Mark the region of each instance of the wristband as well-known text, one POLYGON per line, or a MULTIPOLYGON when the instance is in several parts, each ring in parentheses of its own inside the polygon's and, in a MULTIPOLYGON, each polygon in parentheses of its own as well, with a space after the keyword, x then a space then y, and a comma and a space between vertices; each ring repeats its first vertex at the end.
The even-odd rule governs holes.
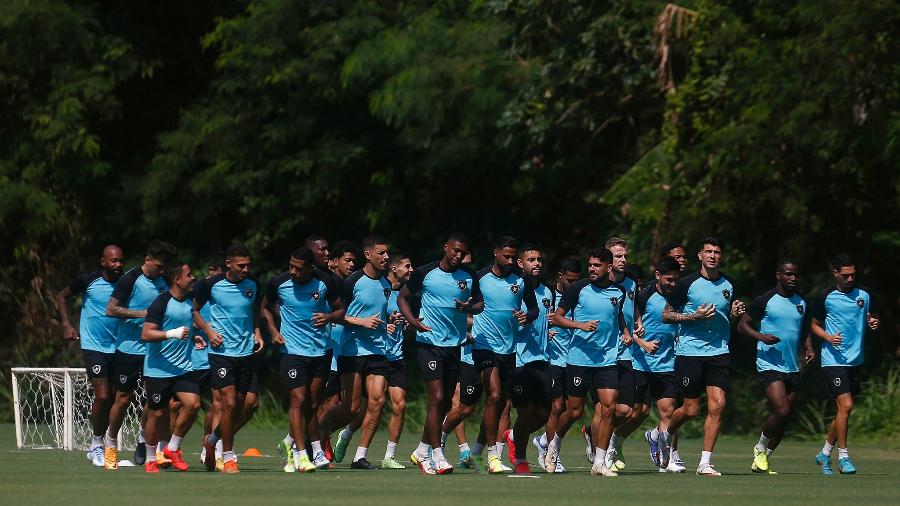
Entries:
POLYGON ((166 339, 181 339, 185 329, 184 325, 175 329, 171 329, 166 331, 165 332, 166 339))

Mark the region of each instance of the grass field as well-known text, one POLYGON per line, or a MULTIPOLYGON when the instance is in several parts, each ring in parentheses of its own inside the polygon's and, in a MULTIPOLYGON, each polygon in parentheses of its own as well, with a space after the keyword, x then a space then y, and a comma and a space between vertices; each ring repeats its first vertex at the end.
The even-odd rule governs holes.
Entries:
MULTIPOLYGON (((748 470, 754 440, 723 437, 712 460, 725 475, 719 479, 702 478, 692 474, 699 452, 699 440, 682 441, 681 452, 690 469, 685 475, 662 475, 654 472, 642 440, 636 437, 624 447, 629 468, 616 479, 589 476, 580 436, 573 432, 564 444, 563 456, 570 473, 559 475, 536 474, 536 480, 480 475, 461 469, 448 476, 421 476, 416 468, 398 471, 350 471, 348 461, 331 471, 303 475, 282 473, 273 447, 283 434, 270 430, 248 429, 238 435, 238 450, 257 446, 266 456, 240 458, 242 474, 230 476, 202 471, 196 453, 191 454, 188 463, 197 465, 186 473, 164 472, 158 475, 145 475, 142 468, 124 468, 112 473, 90 466, 83 453, 48 450, 16 450, 13 426, 0 424, 0 495, 4 504, 92 505, 169 504, 209 505, 232 504, 256 505, 309 503, 319 505, 351 505, 483 504, 494 506, 521 504, 582 505, 603 500, 636 501, 641 504, 683 504, 772 505, 817 504, 860 505, 900 503, 900 450, 875 444, 850 446, 859 475, 822 477, 812 460, 819 446, 812 443, 785 442, 772 458, 772 466, 782 474, 775 476, 754 475, 748 470)), ((405 459, 417 443, 415 435, 405 435, 398 449, 398 460, 405 459)), ((380 462, 385 439, 382 433, 377 435, 369 453, 371 462, 380 462)), ((457 451, 448 447, 448 460, 456 461, 457 451)), ((197 434, 189 434, 188 439, 196 443, 197 434)), ((351 457, 355 442, 348 453, 351 457)))

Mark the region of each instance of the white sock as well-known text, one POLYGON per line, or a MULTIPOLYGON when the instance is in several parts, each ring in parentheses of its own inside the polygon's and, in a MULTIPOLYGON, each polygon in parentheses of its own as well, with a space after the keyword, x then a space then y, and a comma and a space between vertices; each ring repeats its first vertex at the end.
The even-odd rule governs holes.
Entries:
POLYGON ((178 437, 180 436, 173 435, 168 443, 168 449, 171 451, 175 451, 179 450, 183 437, 178 437))
POLYGON ((671 456, 670 460, 680 461, 681 460, 677 449, 672 449, 671 452, 671 456))
POLYGON ((355 462, 361 459, 365 459, 367 455, 367 448, 362 447, 358 447, 356 451, 356 453, 353 462, 355 462))
POLYGON ((438 462, 446 460, 443 453, 443 449, 439 448, 434 448, 432 451, 432 458, 434 462, 438 462))
POLYGON ((463 443, 459 445, 458 446, 460 453, 467 451, 471 451, 470 450, 468 443, 463 443))
POLYGON ((773 453, 774 449, 768 449, 767 447, 766 452, 767 456, 769 456, 773 453))
POLYGON ((551 441, 551 444, 553 444, 555 448, 559 449, 561 446, 561 439, 560 437, 557 433, 551 441))
POLYGON ((471 445, 471 452, 474 456, 478 456, 482 454, 484 450, 484 445, 477 441, 471 445))
POLYGON ((839 459, 849 458, 849 456, 848 449, 844 448, 838 448, 839 454, 839 459))
POLYGON ((215 456, 217 459, 224 458, 223 453, 223 448, 222 441, 220 440, 216 443, 215 448, 215 456))
POLYGON ((149 462, 155 462, 157 461, 156 454, 157 445, 147 445, 147 452, 146 461, 149 462))
POLYGON ((223 454, 223 460, 227 462, 228 461, 235 461, 237 460, 234 452, 233 450, 231 451, 224 451, 223 454))
POLYGON ((624 440, 624 438, 622 438, 618 437, 615 433, 613 433, 610 438, 610 447, 618 450, 619 449, 621 444, 624 440))
POLYGON ((431 446, 421 441, 415 451, 416 456, 422 458, 427 458, 431 446))
POLYGON ((162 451, 162 450, 168 447, 168 443, 170 443, 166 440, 160 440, 157 446, 158 449, 161 453, 162 451))
POLYGON ((287 434, 284 438, 283 440, 285 444, 289 447, 292 445, 293 445, 294 441, 293 437, 289 434, 287 434))
POLYGON ((498 441, 496 444, 496 449, 498 457, 503 455, 504 443, 498 441))
POLYGON ((539 437, 539 445, 546 448, 549 444, 549 441, 548 441, 546 432, 539 437))
POLYGON ((608 450, 597 447, 595 449, 595 453, 594 462, 601 465, 605 465, 605 461, 608 450))
POLYGON ((340 432, 339 437, 339 439, 346 442, 350 440, 351 439, 354 432, 348 426, 340 432))
POLYGON ((91 445, 91 447, 103 446, 104 443, 103 436, 98 436, 94 435, 96 436, 92 436, 91 445))
POLYGON ((117 437, 114 435, 110 435, 107 431, 107 433, 105 437, 104 442, 105 447, 116 448, 117 448, 117 437))
POLYGON ((658 441, 659 439, 660 432, 658 429, 658 427, 654 427, 650 432, 650 436, 652 441, 658 441))
POLYGON ((709 464, 710 464, 710 460, 711 458, 712 452, 706 451, 702 451, 701 454, 700 465, 709 464))
POLYGON ((501 454, 498 450, 497 446, 488 446, 487 449, 487 454, 489 458, 493 456, 497 456, 499 458, 501 454))
POLYGON ((822 453, 826 456, 830 457, 833 449, 834 445, 830 444, 826 439, 826 441, 822 449, 822 453))
POLYGON ((146 443, 146 441, 144 435, 144 431, 142 428, 138 436, 138 443, 146 443))
POLYGON ((765 435, 763 431, 760 435, 760 436, 759 440, 756 446, 756 449, 761 452, 766 451, 768 447, 767 448, 768 439, 765 435))
POLYGON ((296 446, 292 444, 291 447, 292 454, 293 458, 293 462, 295 466, 299 461, 300 457, 300 453, 296 446))
POLYGON ((320 454, 318 453, 323 453, 320 440, 316 440, 311 442, 311 445, 314 456, 320 454))
POLYGON ((385 460, 389 459, 393 459, 396 451, 397 444, 396 442, 388 441, 387 443, 385 455, 385 460))
POLYGON ((440 442, 440 446, 443 448, 445 446, 447 438, 448 438, 448 433, 446 433, 442 431, 441 434, 440 442))

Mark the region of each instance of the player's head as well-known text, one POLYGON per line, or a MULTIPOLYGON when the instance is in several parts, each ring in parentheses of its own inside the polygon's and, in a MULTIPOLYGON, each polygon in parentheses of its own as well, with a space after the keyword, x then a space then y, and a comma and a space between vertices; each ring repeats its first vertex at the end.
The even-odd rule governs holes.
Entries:
POLYGON ((571 258, 567 258, 560 262, 559 268, 557 272, 557 279, 558 287, 562 290, 567 289, 570 284, 578 280, 581 275, 581 264, 577 259, 571 258))
POLYGON ((311 248, 304 246, 292 252, 289 264, 289 274, 292 280, 303 283, 309 282, 316 267, 316 257, 311 248))
POLYGON ((388 266, 388 259, 389 255, 388 250, 387 241, 380 236, 372 234, 367 236, 363 240, 363 254, 367 264, 371 265, 377 272, 383 272, 388 266))
POLYGON ((106 274, 108 278, 114 279, 118 279, 123 272, 124 265, 123 252, 119 246, 110 244, 104 247, 101 254, 100 263, 101 268, 106 274))
POLYGON ((143 268, 145 276, 151 279, 154 279, 164 274, 165 270, 165 265, 175 260, 177 250, 175 246, 169 243, 158 240, 154 240, 148 245, 143 268))
POLYGON ((355 265, 357 254, 357 250, 355 245, 349 241, 342 240, 335 243, 331 250, 332 260, 330 267, 332 271, 344 279, 357 269, 355 265))
POLYGON ((788 293, 793 293, 796 289, 800 271, 798 263, 789 258, 785 257, 778 261, 776 269, 776 284, 784 291, 788 293))
POLYGON ((461 262, 462 267, 463 266, 468 266, 474 263, 474 259, 473 255, 471 251, 470 251, 466 253, 461 262))
POLYGON ((543 262, 542 252, 538 246, 530 243, 525 243, 519 250, 518 266, 524 274, 536 278, 540 278, 542 274, 543 262))
POLYGON ((251 269, 251 253, 248 247, 244 244, 235 242, 227 247, 225 257, 226 269, 232 280, 239 282, 244 280, 250 275, 251 269))
POLYGON ((329 242, 322 236, 313 234, 305 238, 303 242, 303 245, 311 250, 314 254, 316 264, 323 267, 327 266, 330 257, 329 242))
POLYGON ((627 264, 624 270, 624 273, 636 281, 638 285, 643 285, 645 278, 645 272, 641 266, 636 264, 627 264))
POLYGON ((605 248, 600 248, 589 253, 588 258, 588 275, 591 282, 596 283, 601 282, 608 278, 611 268, 611 264, 613 260, 613 255, 611 251, 605 248))
POLYGON ((444 260, 449 266, 454 268, 462 264, 466 256, 470 254, 469 241, 467 237, 463 234, 458 232, 453 232, 447 240, 443 248, 444 254, 444 260))
POLYGON ((655 277, 657 281, 657 289, 662 295, 667 295, 673 291, 681 274, 681 264, 674 258, 670 256, 665 256, 657 264, 655 272, 655 277))
POLYGON ((207 267, 207 276, 212 276, 224 273, 226 269, 225 264, 225 252, 220 250, 209 260, 207 267))
POLYGON ((390 253, 388 261, 389 270, 396 279, 404 283, 409 280, 413 270, 409 256, 403 252, 398 250, 395 250, 390 253))
POLYGON ((190 294, 193 290, 194 284, 196 279, 188 264, 179 260, 174 260, 166 265, 164 278, 171 287, 176 288, 184 294, 190 294))
POLYGON ((698 257, 703 267, 708 270, 717 270, 720 265, 722 256, 724 252, 724 243, 716 236, 708 236, 702 241, 700 250, 698 252, 698 257))
POLYGON ((494 240, 493 252, 495 265, 504 277, 513 271, 517 264, 518 254, 518 243, 516 239, 510 236, 501 236, 494 240))
POLYGON ((623 239, 616 237, 612 237, 606 241, 605 248, 612 252, 613 258, 611 265, 612 271, 618 274, 623 273, 627 262, 627 257, 628 253, 627 242, 623 239))
POLYGON ((669 256, 675 259, 679 263, 681 272, 685 272, 687 265, 687 260, 686 251, 684 245, 680 243, 670 243, 662 247, 662 254, 665 256, 669 256))
POLYGON ((831 258, 830 265, 837 288, 841 291, 846 292, 852 290, 856 282, 856 271, 854 259, 848 253, 841 253, 831 258))

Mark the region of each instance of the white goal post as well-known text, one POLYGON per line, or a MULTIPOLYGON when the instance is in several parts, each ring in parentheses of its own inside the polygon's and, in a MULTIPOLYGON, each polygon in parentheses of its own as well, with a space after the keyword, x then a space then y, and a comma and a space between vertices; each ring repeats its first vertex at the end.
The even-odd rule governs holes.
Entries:
MULTIPOLYGON (((49 368, 11 367, 16 439, 17 448, 81 450, 87 450, 90 444, 92 433, 89 417, 93 400, 93 389, 84 368, 71 368, 65 367, 49 368)), ((143 386, 139 381, 134 402, 129 406, 124 423, 118 434, 118 449, 131 449, 135 447, 140 427, 141 406, 146 398, 143 386)))

